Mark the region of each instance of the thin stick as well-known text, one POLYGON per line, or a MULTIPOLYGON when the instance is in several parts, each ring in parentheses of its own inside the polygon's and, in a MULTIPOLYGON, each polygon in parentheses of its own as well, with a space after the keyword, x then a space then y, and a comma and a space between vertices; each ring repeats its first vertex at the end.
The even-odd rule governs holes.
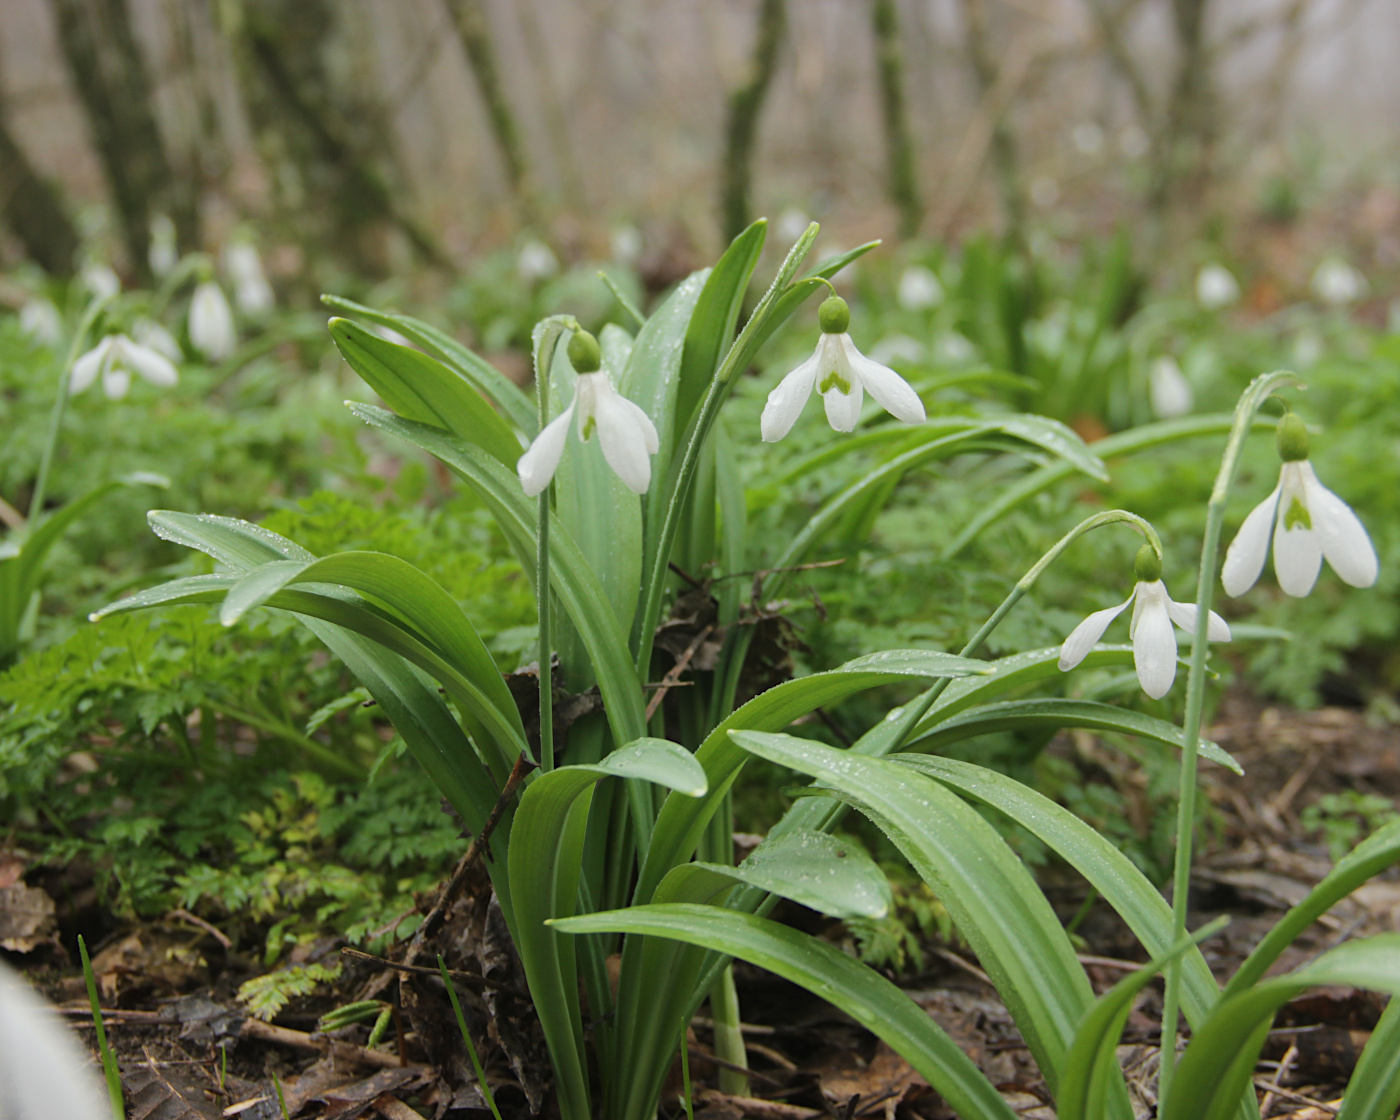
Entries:
POLYGON ((693 639, 672 668, 665 676, 649 701, 643 717, 649 722, 669 690, 677 685, 680 676, 686 669, 703 642, 714 630, 714 625, 706 625, 693 639))
MULTIPOLYGON (((358 960, 362 960, 395 971, 423 975, 439 975, 439 969, 435 968, 399 963, 375 956, 350 947, 342 947, 340 953, 358 960)), ((449 970, 449 974, 455 979, 464 981, 525 1000, 529 999, 528 993, 517 987, 487 977, 479 973, 468 970, 449 970)))

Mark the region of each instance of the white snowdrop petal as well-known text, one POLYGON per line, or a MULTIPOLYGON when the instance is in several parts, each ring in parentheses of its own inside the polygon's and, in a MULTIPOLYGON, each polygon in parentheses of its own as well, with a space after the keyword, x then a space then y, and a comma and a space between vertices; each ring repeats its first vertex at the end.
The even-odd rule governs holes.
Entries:
POLYGON ((823 394, 823 399, 828 422, 833 429, 840 432, 849 432, 853 431, 859 419, 863 397, 862 385, 858 381, 853 384, 851 393, 843 393, 834 388, 823 394))
POLYGON ((1134 661, 1140 684, 1150 698, 1159 699, 1169 691, 1175 678, 1177 648, 1175 634, 1165 601, 1156 600, 1145 603, 1138 618, 1133 637, 1134 661))
POLYGON ((22 1120, 103 1120, 112 1114, 91 1056, 54 1009, 48 1007, 21 976, 0 962, 0 1116, 22 1120))
MULTIPOLYGON (((1196 604, 1175 602, 1168 599, 1167 606, 1168 614, 1172 621, 1185 632, 1194 635, 1198 617, 1198 609, 1196 604)), ((1228 625, 1222 617, 1212 610, 1209 615, 1207 637, 1209 641, 1227 642, 1232 640, 1228 625)))
POLYGON ((1378 559, 1368 533, 1350 506, 1318 481, 1310 463, 1304 462, 1303 476, 1309 511, 1322 554, 1339 578, 1353 587, 1364 588, 1374 584, 1378 576, 1378 559))
POLYGON ((1079 623, 1066 639, 1062 646, 1058 666, 1061 671, 1067 671, 1077 666, 1099 641, 1109 625, 1133 600, 1132 596, 1121 604, 1092 613, 1079 623))
POLYGON ((659 435, 653 423, 647 413, 637 404, 618 393, 617 398, 644 436, 646 450, 650 456, 657 453, 660 446, 659 435))
POLYGON ((919 396, 907 382, 895 371, 860 354, 850 342, 849 336, 842 336, 845 341, 848 361, 853 372, 860 383, 883 408, 898 419, 907 423, 923 423, 926 418, 925 408, 919 396))
POLYGON ((815 386, 820 357, 820 347, 811 357, 786 375, 769 394, 760 420, 761 437, 764 442, 775 442, 783 438, 793 427, 815 386))
POLYGON ((104 394, 111 400, 123 399, 129 391, 131 378, 130 370, 123 365, 119 365, 110 358, 102 374, 102 383, 104 394))
POLYGON ((1194 403, 1194 393, 1176 361, 1171 356, 1160 356, 1151 364, 1149 371, 1149 395, 1154 414, 1160 419, 1170 419, 1190 413, 1194 403))
POLYGON ((1224 588, 1230 596, 1237 597, 1245 593, 1255 584, 1262 573, 1275 520, 1275 514, 1282 487, 1281 482, 1266 499, 1254 508, 1246 518, 1227 551, 1221 575, 1224 588))
POLYGON ((132 369, 153 384, 163 387, 173 387, 178 381, 178 373, 176 368, 168 358, 154 349, 134 342, 126 341, 122 347, 122 360, 132 369))
POLYGON ((70 395, 82 392, 92 385, 98 376, 105 358, 113 343, 113 336, 106 336, 94 347, 76 360, 71 371, 69 385, 70 395))
POLYGON ((1313 588, 1320 570, 1322 553, 1319 535, 1313 530, 1301 527, 1287 529, 1280 522, 1274 532, 1273 557, 1275 572, 1280 588, 1287 594, 1294 597, 1305 597, 1313 588))
POLYGON ((527 496, 536 496, 548 486, 562 458, 575 406, 573 402, 542 430, 517 462, 517 472, 527 496))
POLYGON ((205 281, 198 285, 192 297, 188 324, 191 343, 209 359, 217 361, 229 356, 238 344, 231 309, 218 284, 213 281, 205 281))
POLYGON ((599 389, 595 398, 593 415, 596 422, 599 441, 606 461, 627 487, 635 493, 642 494, 649 488, 651 469, 647 436, 627 406, 631 404, 609 387, 599 389))

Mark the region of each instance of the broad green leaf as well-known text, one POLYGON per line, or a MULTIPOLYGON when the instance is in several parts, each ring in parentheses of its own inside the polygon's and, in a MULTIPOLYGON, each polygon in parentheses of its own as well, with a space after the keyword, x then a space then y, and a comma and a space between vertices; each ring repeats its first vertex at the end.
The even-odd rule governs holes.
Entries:
MULTIPOLYGON (((1093 701, 1065 699, 1030 699, 989 704, 971 709, 937 723, 927 735, 910 740, 917 750, 935 752, 952 743, 993 732, 1028 729, 1041 730, 1071 727, 1128 734, 1148 739, 1181 749, 1185 747, 1184 732, 1177 725, 1143 713, 1093 701)), ((1198 748, 1201 756, 1242 775, 1244 770, 1233 757, 1212 741, 1200 739, 1198 748)))
POLYGON ((344 298, 331 295, 322 295, 322 302, 328 307, 393 329, 435 357, 447 364, 498 406, 531 439, 537 432, 535 408, 526 394, 497 369, 446 333, 416 318, 377 310, 344 298))
POLYGON ((1056 1093, 1075 1027, 1093 1002, 1092 989, 1058 918, 1024 865, 982 816, 944 786, 887 760, 875 759, 785 735, 737 730, 728 733, 737 745, 768 760, 801 772, 853 799, 892 840, 946 906, 960 934, 968 940, 1016 1022, 1052 1092, 1056 1093))
MULTIPOLYGON (((1014 1120, 1015 1114, 988 1080, 927 1013, 887 979, 828 944, 767 919, 710 906, 675 904, 643 906, 556 921, 553 928, 573 934, 617 932, 673 939, 742 959, 801 985, 853 1017, 900 1053, 964 1120, 1014 1120)), ((679 1027, 663 1042, 665 1054, 672 1055, 679 1040, 679 1027)), ((640 1087, 640 1094, 659 1089, 659 1083, 640 1087)))
POLYGON ((1348 1087, 1336 1120, 1392 1120, 1400 1106, 1400 999, 1391 999, 1365 1046, 1349 1081, 1348 1087))
POLYGON ((1276 1010, 1311 987, 1336 985, 1360 988, 1400 996, 1400 934, 1386 934, 1341 945, 1294 972, 1264 981, 1223 998, 1205 1022, 1197 1028, 1178 1066, 1161 1113, 1162 1120, 1224 1120, 1247 1087, 1276 1010))
POLYGON ((868 856, 853 845, 824 833, 807 830, 794 830, 764 841, 738 866, 701 862, 683 864, 671 870, 656 891, 656 902, 709 902, 717 893, 742 883, 791 900, 834 918, 884 918, 893 904, 888 878, 868 856))
POLYGON ((511 428, 473 383, 445 364, 419 351, 384 340, 347 319, 333 318, 328 326, 333 339, 347 362, 394 411, 409 419, 445 429, 487 452, 513 470, 523 448, 511 428))

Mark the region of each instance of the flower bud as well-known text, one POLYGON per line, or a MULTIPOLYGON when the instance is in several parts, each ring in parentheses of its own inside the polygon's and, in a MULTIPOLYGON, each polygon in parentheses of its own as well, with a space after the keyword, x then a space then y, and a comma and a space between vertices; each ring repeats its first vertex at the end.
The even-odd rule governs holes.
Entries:
POLYGON ((849 326, 850 314, 848 306, 845 300, 838 296, 833 295, 824 301, 819 308, 819 322, 821 331, 826 334, 845 334, 849 326))
POLYGON ((1162 572, 1162 563, 1160 557, 1150 544, 1145 543, 1139 549, 1135 559, 1134 566, 1135 578, 1137 582, 1151 583, 1160 580, 1162 572))
POLYGON ((579 330, 574 333, 567 346, 567 356, 575 371, 580 374, 595 373, 601 368, 601 350, 597 339, 587 331, 579 330))
POLYGON ((1277 427, 1276 436, 1278 453, 1281 459, 1286 462, 1303 461, 1309 459, 1309 439, 1306 425, 1296 414, 1289 412, 1282 417, 1277 427))

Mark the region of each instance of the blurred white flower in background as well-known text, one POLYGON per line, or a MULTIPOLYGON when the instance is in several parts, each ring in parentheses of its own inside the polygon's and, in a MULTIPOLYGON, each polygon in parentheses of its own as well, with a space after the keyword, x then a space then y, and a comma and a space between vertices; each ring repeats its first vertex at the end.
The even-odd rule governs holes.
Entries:
POLYGON ((528 284, 533 284, 553 276, 559 271, 560 263, 554 251, 542 241, 536 238, 529 238, 522 244, 517 257, 516 265, 517 273, 521 280, 528 284))
POLYGON ((1150 138, 1148 134, 1141 126, 1135 124, 1125 127, 1120 133, 1118 139, 1118 145, 1122 154, 1129 159, 1137 159, 1146 155, 1150 148, 1150 138))
POLYGON ((196 287, 191 300, 188 319, 189 338, 192 345, 210 361, 219 361, 229 356, 237 346, 237 337, 231 309, 217 281, 205 280, 196 287))
POLYGON ((787 246, 796 241, 806 230, 810 224, 811 220, 810 216, 799 207, 787 207, 780 212, 774 224, 774 232, 781 245, 787 246))
POLYGON ((404 347, 412 348, 413 344, 406 336, 389 326, 380 324, 375 324, 369 328, 374 333, 385 340, 404 347))
POLYGON ((897 286, 897 300, 900 306, 906 310, 918 311, 930 309, 942 302, 944 298, 943 288, 936 274, 926 266, 916 264, 908 267, 901 273, 897 286))
POLYGON ((20 310, 18 318, 21 331, 30 338, 44 345, 55 347, 61 342, 63 331, 62 317, 54 303, 46 297, 36 297, 26 302, 20 310))
POLYGON ((644 239, 640 230, 628 223, 614 228, 610 236, 610 248, 612 259, 620 263, 634 265, 640 258, 644 249, 644 239))
POLYGON ((906 334, 892 333, 881 338, 871 349, 869 358, 873 361, 886 365, 896 361, 915 363, 923 361, 926 354, 926 348, 922 343, 906 334))
POLYGON ((90 1054, 59 1017, 22 977, 0 961, 0 1116, 7 1120, 110 1120, 111 1108, 90 1054))
POLYGON ((1196 297, 1199 304, 1207 310, 1217 310, 1233 304, 1239 300, 1241 293, 1238 282, 1231 272, 1221 264, 1213 262, 1205 265, 1198 272, 1195 285, 1196 297))
POLYGON ((938 337, 934 345, 934 359, 942 364, 953 365, 963 364, 974 360, 977 356, 976 346, 962 334, 956 331, 948 331, 938 337))
POLYGON ((139 318, 132 325, 131 336, 139 344, 160 354, 174 362, 179 362, 183 356, 179 345, 173 336, 160 324, 148 318, 139 318))
POLYGON ((1323 303, 1333 307, 1343 306, 1356 301, 1364 296, 1368 286, 1365 277, 1348 263, 1336 257, 1329 257, 1320 263, 1312 274, 1310 285, 1313 294, 1323 303))
POLYGON ((121 282, 115 271, 105 264, 91 262, 82 267, 79 278, 83 287, 93 298, 98 299, 116 296, 121 290, 121 282))
POLYGON ((148 250, 148 262, 152 272, 157 278, 163 278, 174 269, 179 259, 176 229, 169 215, 159 214, 150 219, 150 242, 148 250))
POLYGON ((1194 393, 1176 360, 1172 356, 1164 355, 1154 359, 1149 369, 1149 394, 1153 413, 1160 419, 1169 419, 1189 414, 1194 404, 1194 393))
POLYGON ((1293 353, 1293 364, 1300 369, 1305 369, 1314 365, 1323 355, 1325 351, 1325 345, 1323 339, 1316 331, 1306 328, 1299 331, 1294 340, 1292 349, 1293 353))
POLYGON ((1059 201, 1061 196, 1059 187, 1054 180, 1044 175, 1034 177, 1030 185, 1029 192, 1032 203, 1043 209, 1048 209, 1056 205, 1059 201))
POLYGON ((251 317, 263 315, 272 309, 275 303, 274 292, 265 275, 260 258, 255 248, 246 241, 232 241, 225 246, 222 254, 224 268, 233 285, 234 302, 242 313, 251 317))
POLYGON ((69 384, 69 394, 81 393, 100 378, 105 395, 110 399, 122 399, 129 390, 132 371, 158 387, 172 387, 178 382, 178 373, 173 363, 163 355, 134 341, 124 334, 112 334, 104 337, 95 347, 84 354, 74 363, 69 384))
POLYGON ((1072 140, 1075 147, 1080 153, 1087 155, 1096 155, 1102 151, 1105 139, 1103 129, 1095 122, 1081 122, 1072 129, 1072 140))

